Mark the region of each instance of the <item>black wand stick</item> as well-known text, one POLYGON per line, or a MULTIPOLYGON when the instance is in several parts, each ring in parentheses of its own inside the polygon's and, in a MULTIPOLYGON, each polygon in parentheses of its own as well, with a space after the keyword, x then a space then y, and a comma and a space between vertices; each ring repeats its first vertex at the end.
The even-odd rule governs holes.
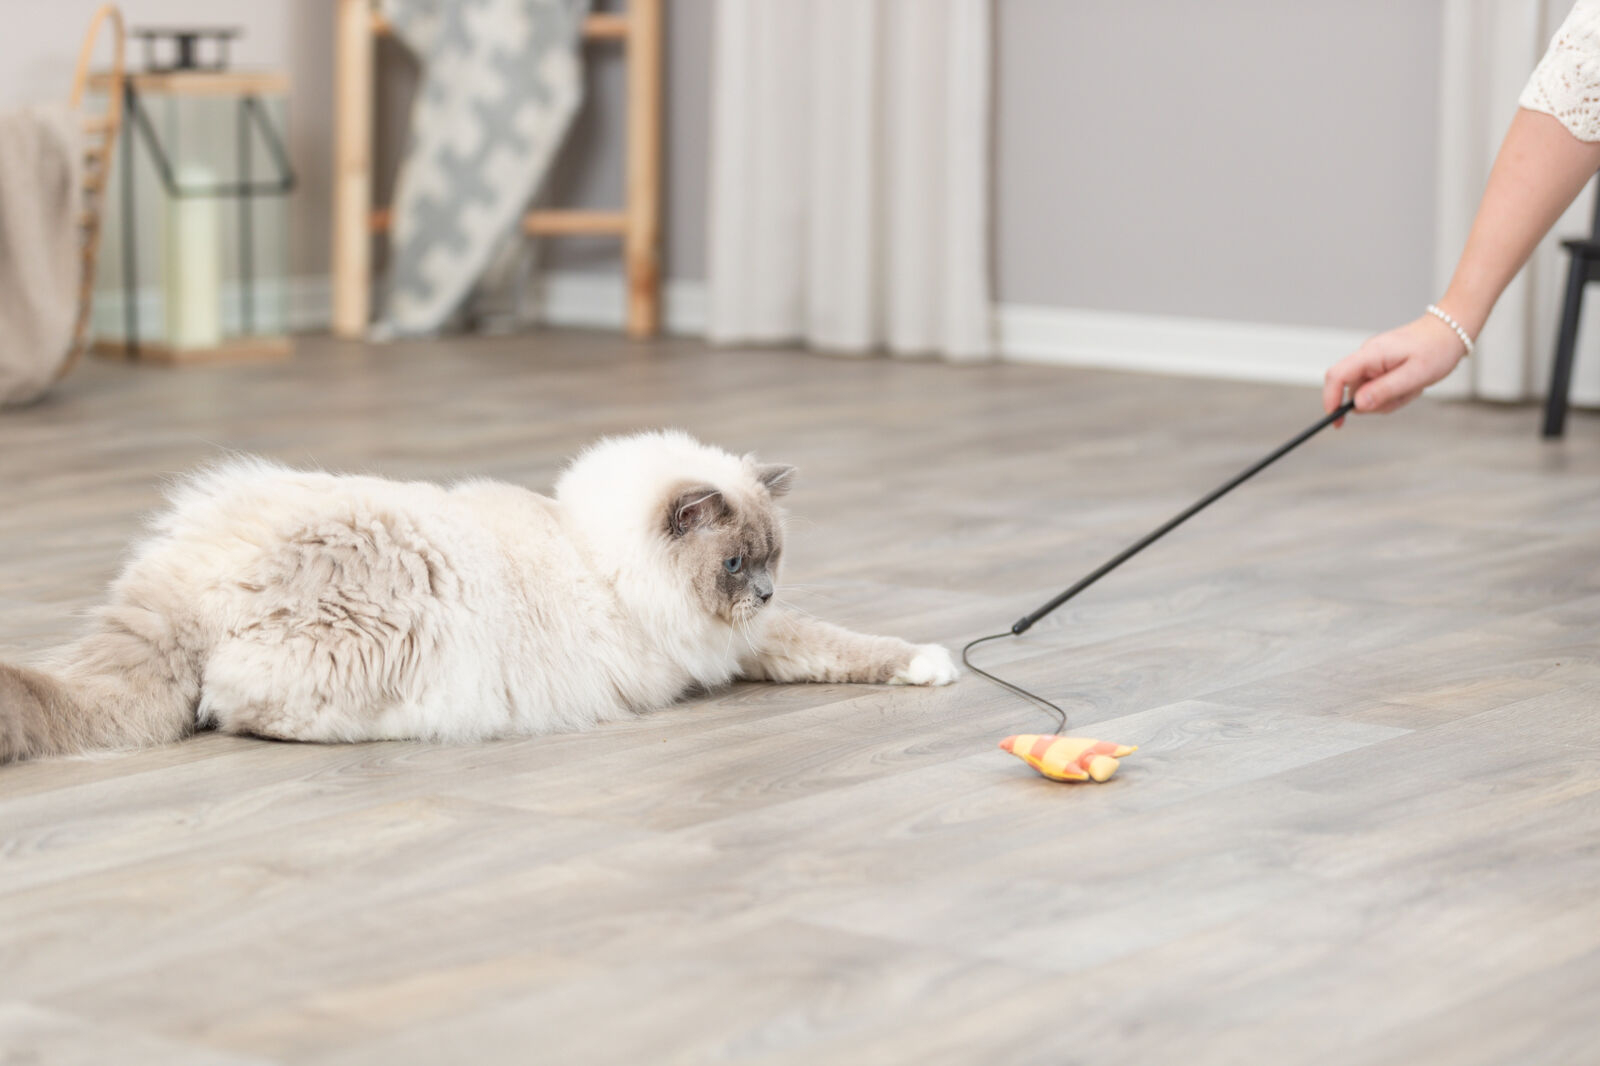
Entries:
POLYGON ((1057 733, 1066 727, 1067 715, 1057 705, 973 665, 969 658, 969 651, 978 644, 1024 633, 1035 624, 1185 522, 1326 428, 1353 412, 1355 404, 1350 400, 1205 496, 1097 568, 1038 608, 1016 621, 1008 631, 978 638, 968 643, 962 650, 962 662, 974 672, 1002 687, 1053 712, 1060 720, 1057 733))

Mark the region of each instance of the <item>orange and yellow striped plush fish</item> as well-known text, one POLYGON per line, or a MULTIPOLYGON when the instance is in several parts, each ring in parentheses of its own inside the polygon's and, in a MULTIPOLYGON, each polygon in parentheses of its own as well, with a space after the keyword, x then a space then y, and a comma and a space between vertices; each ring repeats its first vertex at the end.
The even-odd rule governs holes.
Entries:
POLYGON ((1104 782, 1116 772, 1121 758, 1137 750, 1136 746, 1121 745, 1085 738, 1050 735, 1014 735, 1001 741, 998 747, 1022 759, 1045 777, 1059 781, 1080 781, 1092 779, 1097 782, 1104 782))

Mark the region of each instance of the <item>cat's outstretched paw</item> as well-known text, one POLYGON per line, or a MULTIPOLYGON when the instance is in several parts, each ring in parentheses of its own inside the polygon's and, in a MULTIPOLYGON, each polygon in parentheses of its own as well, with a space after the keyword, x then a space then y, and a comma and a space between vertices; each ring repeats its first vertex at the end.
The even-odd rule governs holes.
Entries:
POLYGON ((890 679, 890 684, 909 685, 946 685, 955 681, 959 675, 959 671, 950 652, 942 645, 928 644, 915 646, 910 661, 890 679))

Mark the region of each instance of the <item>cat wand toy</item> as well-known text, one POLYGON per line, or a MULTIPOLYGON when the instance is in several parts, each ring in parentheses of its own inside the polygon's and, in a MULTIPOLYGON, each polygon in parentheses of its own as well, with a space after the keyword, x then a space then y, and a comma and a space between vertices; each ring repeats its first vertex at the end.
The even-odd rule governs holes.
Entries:
POLYGON ((962 647, 962 661, 970 670, 1018 696, 1049 710, 1060 720, 1056 731, 1048 735, 1023 734, 1005 738, 998 746, 1020 758, 1048 778, 1061 781, 1106 780, 1115 773, 1121 758, 1135 751, 1136 747, 1084 738, 1062 736, 1068 720, 1066 712, 1056 704, 973 664, 968 655, 974 647, 988 642, 1022 635, 1031 627, 1195 515, 1323 430, 1355 411, 1354 400, 1347 400, 1338 408, 1101 565, 1037 609, 1017 620, 1008 631, 977 638, 962 647))

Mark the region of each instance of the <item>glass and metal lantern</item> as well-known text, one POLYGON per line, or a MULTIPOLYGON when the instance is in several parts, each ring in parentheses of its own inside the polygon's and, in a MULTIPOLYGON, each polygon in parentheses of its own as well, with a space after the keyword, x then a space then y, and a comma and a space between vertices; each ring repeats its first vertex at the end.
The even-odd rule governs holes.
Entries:
POLYGON ((126 77, 123 130, 118 148, 96 281, 95 352, 164 364, 290 355, 287 198, 295 183, 284 142, 289 81, 286 72, 226 69, 226 45, 237 32, 229 29, 134 30, 146 43, 146 70, 126 77))

